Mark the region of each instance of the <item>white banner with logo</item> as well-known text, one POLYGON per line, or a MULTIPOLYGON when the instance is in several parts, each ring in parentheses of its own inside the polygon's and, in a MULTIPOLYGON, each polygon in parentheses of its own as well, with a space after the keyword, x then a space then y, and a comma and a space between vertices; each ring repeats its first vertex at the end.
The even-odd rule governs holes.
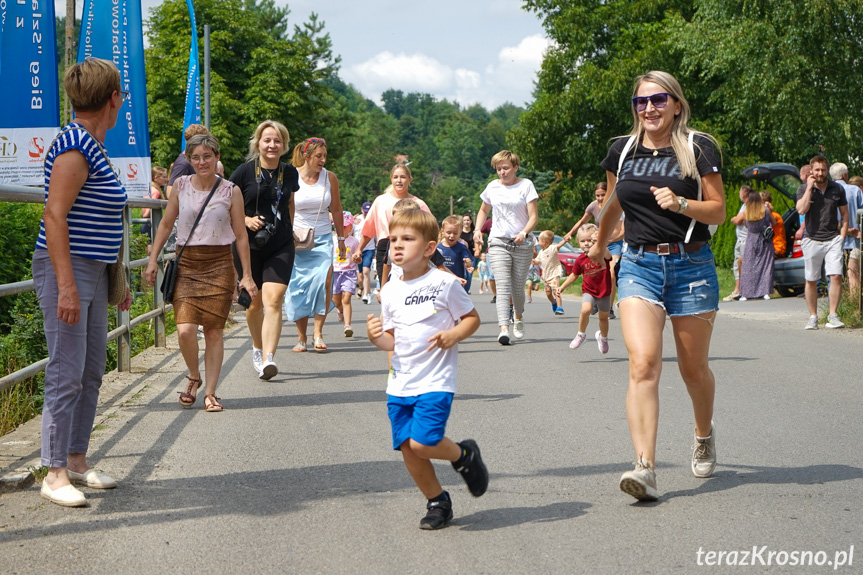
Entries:
POLYGON ((0 183, 6 184, 40 186, 44 185, 44 160, 47 149, 60 130, 56 128, 0 128, 0 183))

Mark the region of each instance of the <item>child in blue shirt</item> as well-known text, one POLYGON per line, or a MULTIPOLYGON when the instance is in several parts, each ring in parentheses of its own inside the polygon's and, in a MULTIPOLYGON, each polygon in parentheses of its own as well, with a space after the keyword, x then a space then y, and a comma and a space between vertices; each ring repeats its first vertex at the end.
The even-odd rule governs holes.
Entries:
POLYGON ((394 352, 387 385, 388 410, 392 428, 393 448, 401 451, 406 467, 420 490, 427 499, 427 513, 420 523, 420 529, 440 529, 453 518, 451 498, 438 481, 431 459, 448 460, 462 476, 473 496, 478 497, 484 494, 488 485, 488 473, 476 442, 469 439, 456 444, 444 435, 457 382, 457 344, 474 333, 480 325, 479 315, 456 277, 449 273, 429 267, 429 259, 435 251, 439 225, 434 217, 418 208, 394 214, 390 224, 389 258, 402 270, 401 281, 388 281, 381 291, 382 313, 380 319, 369 313, 367 323, 369 340, 380 349, 394 352))
POLYGON ((443 220, 441 228, 440 242, 437 246, 437 250, 444 258, 444 264, 456 277, 465 279, 463 286, 467 292, 466 280, 467 275, 473 273, 472 260, 469 248, 460 239, 462 220, 460 216, 449 216, 443 220))

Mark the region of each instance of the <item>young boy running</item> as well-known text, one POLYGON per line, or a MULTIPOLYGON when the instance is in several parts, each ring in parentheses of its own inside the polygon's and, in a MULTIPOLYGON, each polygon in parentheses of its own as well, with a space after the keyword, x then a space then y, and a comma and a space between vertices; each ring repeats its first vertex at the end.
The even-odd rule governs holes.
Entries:
MULTIPOLYGON (((437 246, 437 250, 444 258, 446 268, 459 278, 464 278, 473 273, 471 254, 466 244, 460 238, 462 220, 461 216, 449 216, 442 221, 440 242, 437 246)), ((467 291, 466 279, 462 287, 467 291)))
POLYGON ((557 289, 560 284, 560 278, 563 274, 563 267, 560 262, 558 256, 559 249, 566 243, 565 239, 554 245, 554 233, 550 230, 545 230, 539 234, 539 253, 532 263, 540 265, 547 298, 551 302, 552 310, 556 315, 564 315, 564 311, 561 297, 557 289))
POLYGON ((583 291, 582 305, 579 320, 579 331, 568 347, 572 349, 578 349, 584 342, 592 308, 595 304, 598 308, 599 329, 595 334, 598 347, 601 353, 606 354, 609 349, 608 339, 609 315, 611 307, 611 275, 610 270, 611 254, 607 248, 604 257, 604 264, 600 265, 594 264, 586 254, 596 241, 598 229, 594 224, 587 224, 579 229, 577 236, 579 245, 583 252, 576 260, 571 273, 561 286, 555 291, 559 294, 575 281, 578 275, 583 275, 582 293, 583 291))
POLYGON ((436 249, 439 228, 434 217, 420 210, 408 210, 394 215, 390 225, 390 259, 403 270, 401 280, 388 282, 381 291, 382 318, 369 314, 367 324, 369 340, 380 349, 394 352, 387 386, 388 410, 392 428, 393 448, 401 451, 406 466, 419 489, 427 499, 427 513, 420 523, 420 529, 440 529, 453 518, 451 498, 438 481, 431 459, 448 460, 461 475, 473 497, 484 495, 488 485, 488 474, 476 442, 470 439, 457 443, 443 436, 457 384, 457 344, 475 332, 480 324, 479 316, 457 278, 451 274, 429 267, 428 261, 436 249))

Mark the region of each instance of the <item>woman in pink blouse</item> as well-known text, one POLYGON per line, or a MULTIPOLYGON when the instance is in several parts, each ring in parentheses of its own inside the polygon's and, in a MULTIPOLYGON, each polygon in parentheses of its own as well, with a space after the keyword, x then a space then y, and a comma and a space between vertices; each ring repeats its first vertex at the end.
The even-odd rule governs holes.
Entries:
POLYGON ((243 273, 239 283, 254 298, 258 291, 251 274, 248 236, 245 230, 243 200, 240 188, 216 175, 216 169, 219 158, 219 144, 216 138, 208 134, 195 136, 188 142, 185 154, 196 171, 196 175, 178 177, 154 240, 154 246, 143 278, 152 284, 156 281, 157 259, 177 219, 177 253, 186 246, 178 263, 177 280, 173 302, 180 349, 189 371, 188 382, 179 399, 181 406, 191 407, 202 384, 198 359, 197 325, 203 326, 206 345, 204 359, 206 378, 204 409, 208 412, 220 412, 223 408, 215 394, 224 355, 223 331, 231 305, 236 282, 231 247, 235 242, 243 273), (215 190, 192 234, 193 224, 214 186, 215 190))

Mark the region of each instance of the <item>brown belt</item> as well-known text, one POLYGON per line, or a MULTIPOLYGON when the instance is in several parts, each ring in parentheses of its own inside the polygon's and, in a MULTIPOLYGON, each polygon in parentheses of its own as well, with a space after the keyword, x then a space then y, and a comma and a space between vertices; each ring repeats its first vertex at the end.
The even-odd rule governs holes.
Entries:
MULTIPOLYGON (((680 254, 680 243, 663 243, 659 244, 644 244, 640 246, 630 246, 630 249, 637 252, 641 249, 643 252, 654 253, 662 255, 680 254)), ((702 241, 697 241, 683 244, 683 251, 687 253, 700 250, 706 242, 702 241)))

